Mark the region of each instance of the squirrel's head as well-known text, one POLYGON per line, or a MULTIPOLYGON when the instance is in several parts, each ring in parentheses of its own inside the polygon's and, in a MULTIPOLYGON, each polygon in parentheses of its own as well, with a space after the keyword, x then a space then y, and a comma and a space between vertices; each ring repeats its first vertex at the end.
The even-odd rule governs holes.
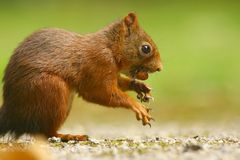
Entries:
POLYGON ((137 76, 137 74, 141 72, 148 76, 148 73, 152 73, 156 71, 161 71, 162 69, 162 65, 160 55, 156 45, 147 33, 139 26, 136 14, 132 13, 129 13, 128 15, 121 20, 121 31, 120 31, 122 35, 121 54, 121 61, 123 68, 122 67, 122 72, 135 78, 142 79, 140 80, 144 80, 147 78, 142 78, 137 76))

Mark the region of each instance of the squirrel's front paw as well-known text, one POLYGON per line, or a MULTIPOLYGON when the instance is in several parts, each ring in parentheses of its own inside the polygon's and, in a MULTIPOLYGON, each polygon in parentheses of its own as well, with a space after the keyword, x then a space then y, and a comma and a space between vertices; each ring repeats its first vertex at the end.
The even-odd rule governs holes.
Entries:
POLYGON ((133 111, 137 114, 136 115, 137 120, 142 120, 142 123, 145 127, 145 125, 149 125, 151 127, 150 121, 153 120, 154 120, 149 113, 149 112, 151 109, 143 107, 145 106, 140 105, 136 107, 133 107, 133 111))
POLYGON ((144 93, 139 93, 138 92, 137 97, 141 102, 149 102, 150 100, 154 100, 154 98, 152 97, 150 93, 142 94, 144 93))
POLYGON ((137 91, 137 97, 140 101, 141 99, 141 102, 149 102, 149 100, 153 99, 153 98, 150 93, 151 89, 150 87, 149 87, 145 84, 141 82, 135 81, 135 80, 131 82, 131 87, 136 93, 137 91))

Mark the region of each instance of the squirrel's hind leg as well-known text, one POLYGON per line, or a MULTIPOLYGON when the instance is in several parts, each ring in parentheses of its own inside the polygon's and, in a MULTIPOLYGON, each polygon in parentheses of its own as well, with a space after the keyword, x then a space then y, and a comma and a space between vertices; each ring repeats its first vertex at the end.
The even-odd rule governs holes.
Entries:
POLYGON ((77 135, 65 134, 61 134, 55 133, 57 134, 51 135, 58 138, 61 138, 61 141, 66 142, 71 141, 69 140, 82 141, 86 141, 90 138, 86 135, 77 135))

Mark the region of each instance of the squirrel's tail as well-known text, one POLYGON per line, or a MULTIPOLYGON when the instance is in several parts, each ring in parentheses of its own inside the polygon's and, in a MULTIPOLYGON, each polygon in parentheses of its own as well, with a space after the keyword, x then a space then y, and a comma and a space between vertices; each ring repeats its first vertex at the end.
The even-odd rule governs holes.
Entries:
POLYGON ((3 105, 0 109, 0 136, 4 136, 8 131, 8 127, 7 129, 8 125, 5 118, 4 117, 4 107, 3 105))

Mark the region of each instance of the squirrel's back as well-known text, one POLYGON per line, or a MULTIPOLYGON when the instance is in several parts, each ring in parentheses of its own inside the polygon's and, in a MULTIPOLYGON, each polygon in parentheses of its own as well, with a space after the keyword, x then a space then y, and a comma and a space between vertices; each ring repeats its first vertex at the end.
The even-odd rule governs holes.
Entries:
MULTIPOLYGON (((43 29, 34 33, 25 39, 15 50, 6 69, 6 75, 10 72, 12 74, 16 74, 16 70, 12 73, 12 68, 19 68, 17 71, 23 73, 28 74, 29 71, 31 71, 31 74, 35 72, 32 72, 33 69, 36 72, 55 72, 64 69, 65 65, 69 64, 69 60, 72 56, 73 50, 77 50, 76 45, 81 40, 81 36, 75 33, 70 32, 62 29, 43 29)), ((14 76, 18 78, 18 75, 14 76)), ((6 77, 5 75, 4 82, 5 80, 6 77)))

